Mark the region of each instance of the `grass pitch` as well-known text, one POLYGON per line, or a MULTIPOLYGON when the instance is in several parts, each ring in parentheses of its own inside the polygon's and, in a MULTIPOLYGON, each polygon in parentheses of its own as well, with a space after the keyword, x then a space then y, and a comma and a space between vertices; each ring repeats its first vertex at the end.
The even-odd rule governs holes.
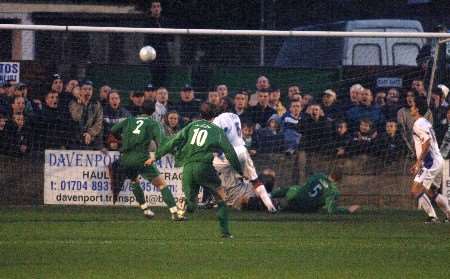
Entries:
POLYGON ((152 220, 144 220, 138 208, 64 207, 49 206, 36 208, 0 208, 0 278, 184 278, 396 278, 448 278, 450 274, 450 224, 424 225, 421 212, 395 211, 373 211, 367 210, 355 215, 332 216, 316 214, 301 215, 284 213, 271 216, 261 212, 231 212, 231 229, 236 238, 231 240, 220 238, 214 210, 199 210, 188 222, 178 223, 171 222, 165 209, 156 209, 157 216, 152 220))

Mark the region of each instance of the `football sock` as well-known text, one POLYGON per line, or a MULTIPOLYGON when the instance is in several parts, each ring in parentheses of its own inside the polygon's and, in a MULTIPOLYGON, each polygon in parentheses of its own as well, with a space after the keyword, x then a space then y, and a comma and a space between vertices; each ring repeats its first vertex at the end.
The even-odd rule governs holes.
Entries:
POLYGON ((262 200, 264 204, 267 208, 270 211, 275 209, 274 205, 273 205, 272 201, 269 196, 264 185, 261 185, 257 187, 256 186, 255 191, 258 197, 262 200))
POLYGON ((217 214, 221 231, 224 234, 229 234, 228 214, 228 212, 226 204, 224 201, 220 201, 216 204, 218 205, 218 210, 217 214))
POLYGON ((132 183, 131 185, 132 191, 135 197, 137 202, 141 205, 145 203, 145 200, 144 193, 139 183, 132 183))
POLYGON ((448 200, 441 194, 437 194, 434 200, 438 206, 446 216, 448 218, 450 218, 450 208, 448 202, 448 200))
POLYGON ((428 216, 430 217, 437 218, 437 216, 429 198, 425 193, 423 193, 419 195, 418 200, 418 207, 419 209, 423 209, 428 216))
POLYGON ((163 187, 165 188, 161 188, 160 191, 162 195, 163 200, 167 205, 170 208, 176 207, 176 203, 172 194, 169 188, 170 187, 163 187))

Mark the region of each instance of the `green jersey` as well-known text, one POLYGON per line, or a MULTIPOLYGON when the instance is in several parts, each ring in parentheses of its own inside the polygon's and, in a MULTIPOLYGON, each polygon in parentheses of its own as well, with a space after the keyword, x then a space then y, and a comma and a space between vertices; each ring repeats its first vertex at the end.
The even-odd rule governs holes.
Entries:
POLYGON ((122 156, 121 161, 133 161, 139 163, 144 162, 148 159, 149 149, 149 145, 151 141, 155 141, 158 146, 163 142, 165 138, 163 130, 159 122, 152 119, 147 116, 142 115, 135 117, 130 117, 123 121, 114 125, 110 131, 115 135, 120 135, 122 140, 121 152, 122 156))
POLYGON ((159 148, 156 153, 157 160, 168 153, 174 153, 177 166, 180 166, 195 162, 211 164, 213 159, 213 152, 223 152, 233 168, 241 174, 241 167, 235 152, 224 133, 223 129, 205 120, 198 120, 189 124, 159 148))
MULTIPOLYGON (((280 192, 287 200, 289 209, 307 212, 312 212, 324 207, 327 209, 328 213, 335 213, 347 210, 337 207, 337 200, 340 194, 336 187, 336 183, 330 180, 325 174, 317 173, 317 174, 310 176, 303 186, 292 186, 287 189, 287 191, 280 192)), ((280 197, 275 190, 272 197, 280 197)))

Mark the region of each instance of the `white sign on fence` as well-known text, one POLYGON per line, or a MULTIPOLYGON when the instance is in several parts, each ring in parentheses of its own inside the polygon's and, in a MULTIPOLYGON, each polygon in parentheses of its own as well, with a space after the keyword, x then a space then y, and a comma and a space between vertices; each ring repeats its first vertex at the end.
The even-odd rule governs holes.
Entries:
POLYGON ((0 82, 13 81, 18 82, 16 83, 20 82, 20 63, 18 62, 0 62, 0 82))
MULTIPOLYGON (((109 175, 107 167, 113 162, 119 158, 119 152, 110 152, 107 154, 97 151, 65 150, 46 150, 45 155, 44 186, 44 204, 98 205, 113 205, 111 188, 109 175)), ((173 156, 169 155, 164 157, 156 163, 158 168, 171 190, 177 202, 183 196, 182 191, 181 176, 182 170, 174 166, 175 162, 173 156)), ((143 188, 146 200, 152 206, 165 206, 160 191, 148 181, 141 179, 141 187, 143 188)), ((122 185, 122 190, 115 205, 137 205, 129 184, 129 179, 122 185)))

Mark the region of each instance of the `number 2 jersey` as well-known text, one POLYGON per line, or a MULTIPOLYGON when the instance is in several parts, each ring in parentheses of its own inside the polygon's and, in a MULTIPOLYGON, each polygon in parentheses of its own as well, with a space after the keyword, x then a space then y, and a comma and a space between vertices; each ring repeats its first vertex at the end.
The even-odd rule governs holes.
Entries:
POLYGON ((193 122, 192 122, 181 130, 172 138, 165 143, 157 150, 156 155, 158 159, 168 153, 175 154, 176 165, 180 166, 195 162, 202 163, 212 164, 213 156, 213 152, 223 152, 235 170, 241 173, 241 168, 236 154, 232 146, 229 142, 222 129, 215 125, 205 120, 198 120, 193 122))
POLYGON ((165 140, 164 132, 160 123, 147 116, 138 116, 136 117, 130 117, 116 124, 112 127, 111 132, 114 136, 120 135, 121 139, 121 162, 126 165, 141 164, 142 166, 149 156, 149 145, 151 141, 155 141, 158 146, 165 140))
POLYGON ((319 173, 309 177, 305 184, 302 186, 290 186, 287 190, 283 189, 275 191, 271 194, 274 198, 278 197, 277 192, 282 191, 281 197, 285 197, 288 204, 287 209, 302 212, 314 212, 319 210, 320 208, 325 207, 329 213, 346 212, 345 209, 337 207, 337 200, 340 194, 338 191, 335 183, 329 180, 325 174, 319 173))

